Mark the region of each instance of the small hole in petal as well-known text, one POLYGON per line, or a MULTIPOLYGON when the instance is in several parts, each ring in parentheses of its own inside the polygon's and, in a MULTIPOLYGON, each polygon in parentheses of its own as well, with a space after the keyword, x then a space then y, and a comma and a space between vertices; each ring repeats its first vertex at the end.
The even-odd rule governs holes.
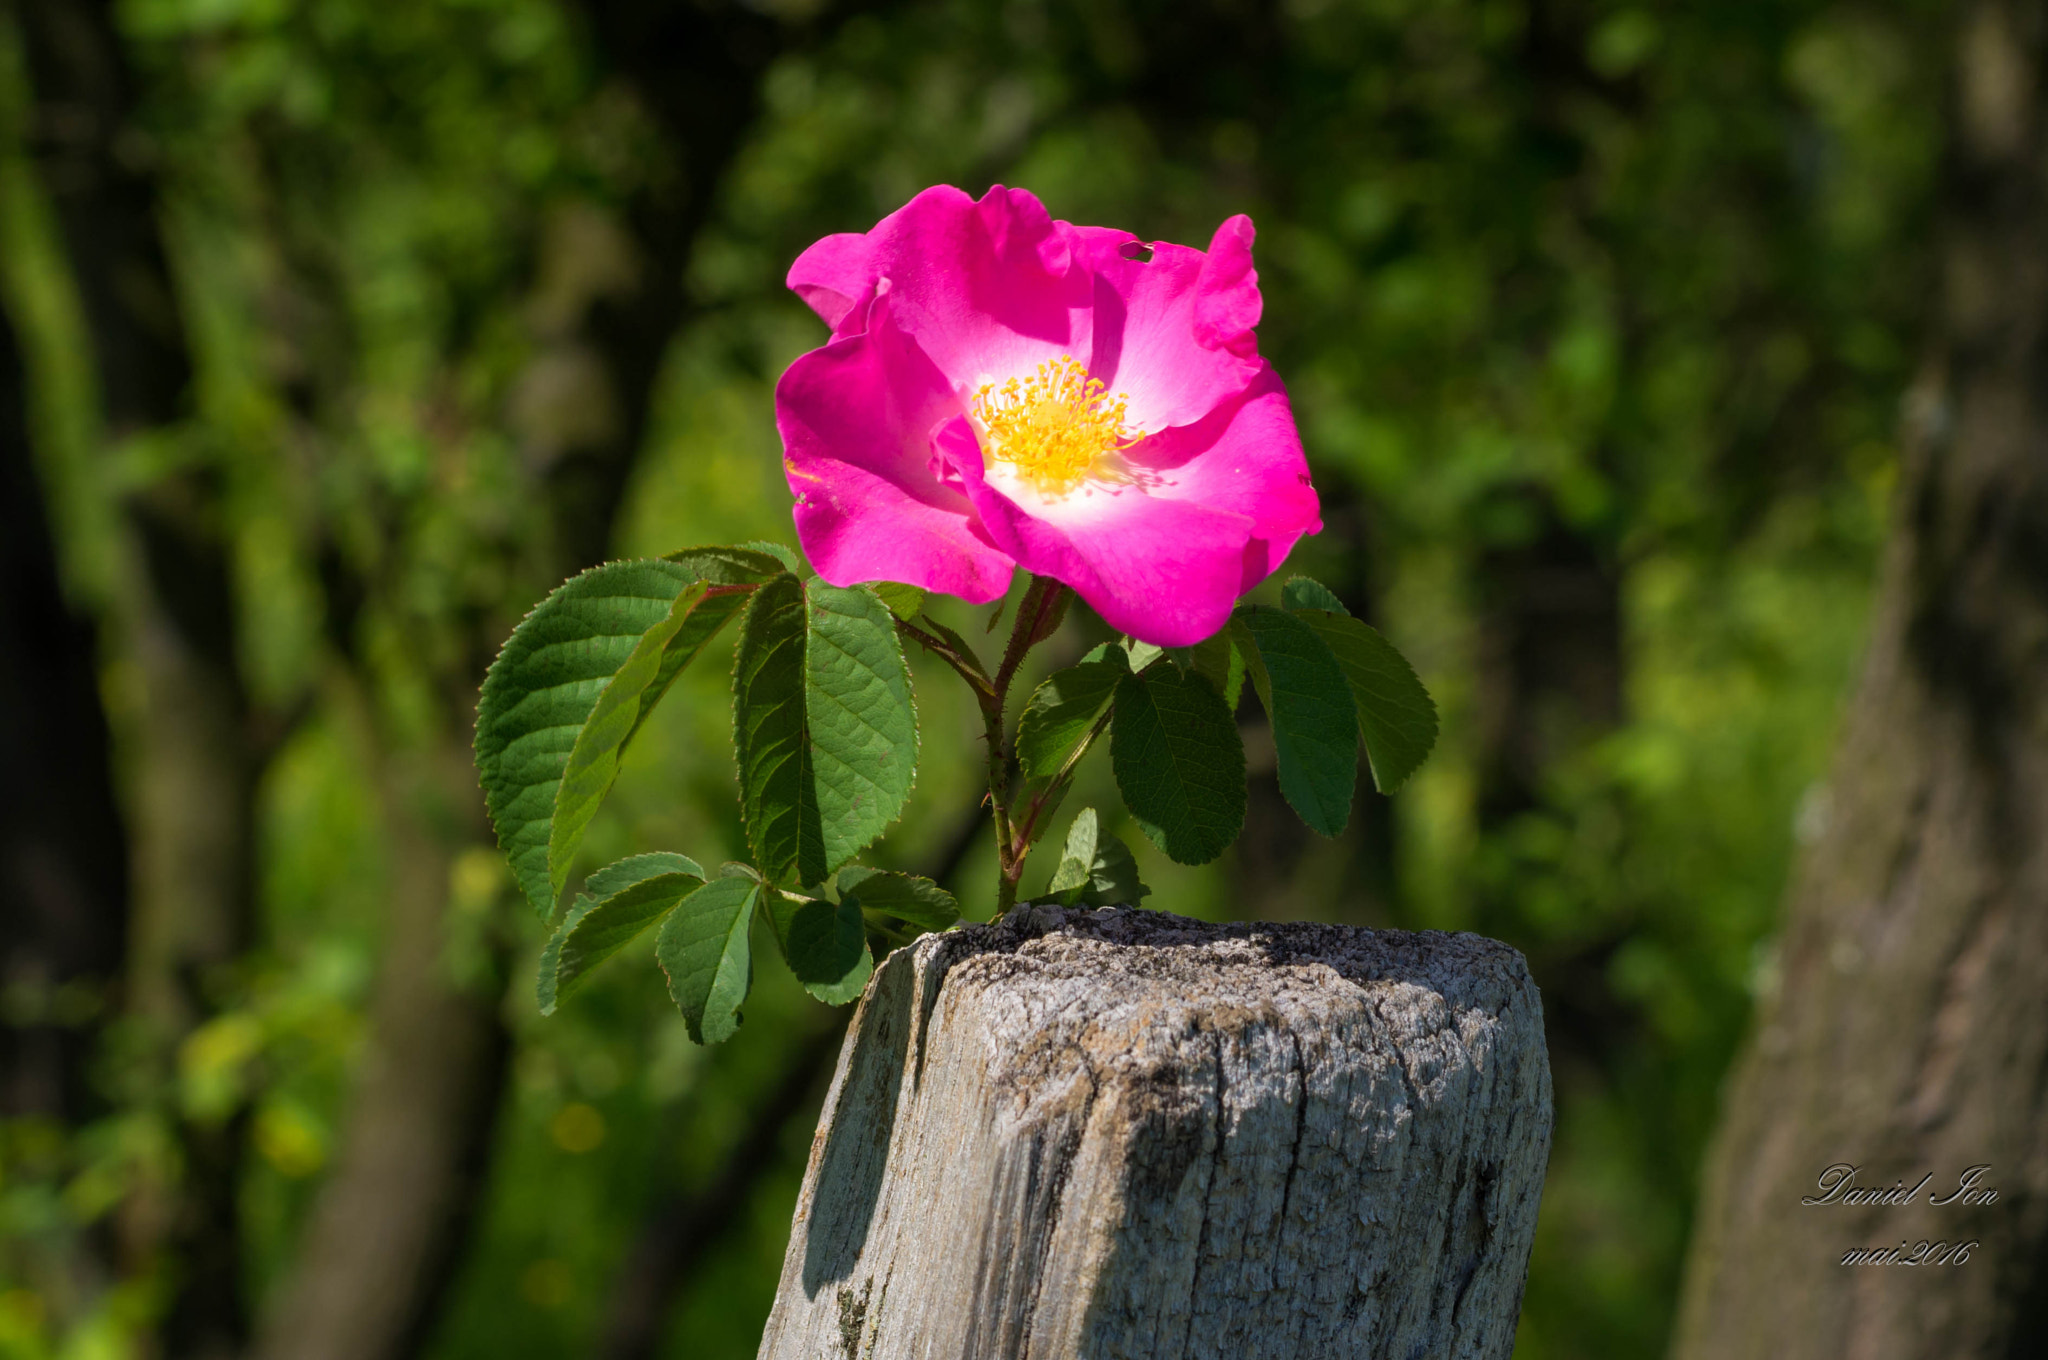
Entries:
POLYGON ((1119 248, 1119 254, 1124 259, 1140 263, 1148 263, 1152 260, 1154 252, 1150 246, 1144 243, 1135 241, 1126 243, 1119 248))

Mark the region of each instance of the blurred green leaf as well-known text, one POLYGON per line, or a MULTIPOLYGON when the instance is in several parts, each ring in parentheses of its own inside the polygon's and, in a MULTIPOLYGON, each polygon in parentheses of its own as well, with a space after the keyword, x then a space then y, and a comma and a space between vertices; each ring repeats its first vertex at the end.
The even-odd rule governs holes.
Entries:
POLYGON ((1180 864, 1201 864, 1218 857, 1243 827, 1246 805, 1244 753, 1233 717, 1207 680, 1184 673, 1168 660, 1121 679, 1115 692, 1112 730, 1112 769, 1125 802, 1147 837, 1180 864))

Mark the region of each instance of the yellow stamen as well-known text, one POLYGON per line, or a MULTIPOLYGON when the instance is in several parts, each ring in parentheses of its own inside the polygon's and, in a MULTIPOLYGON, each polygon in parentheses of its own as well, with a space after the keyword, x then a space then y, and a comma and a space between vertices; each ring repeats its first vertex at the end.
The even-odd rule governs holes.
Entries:
POLYGON ((1067 355, 1041 364, 1031 377, 981 385, 969 405, 987 459, 1009 464, 1024 482, 1045 495, 1064 496, 1091 478, 1117 479, 1120 470, 1113 455, 1137 442, 1124 428, 1127 397, 1109 397, 1104 383, 1089 376, 1085 366, 1067 355))

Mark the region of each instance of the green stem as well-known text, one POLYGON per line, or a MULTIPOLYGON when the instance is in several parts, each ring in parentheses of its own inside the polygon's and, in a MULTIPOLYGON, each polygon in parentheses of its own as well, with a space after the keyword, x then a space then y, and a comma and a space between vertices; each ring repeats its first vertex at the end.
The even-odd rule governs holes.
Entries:
POLYGON ((1004 727, 1009 689, 1031 648, 1057 630, 1073 595, 1066 585, 1043 577, 1034 577, 1019 607, 1013 628, 990 692, 982 696, 982 709, 988 752, 988 787, 997 840, 999 869, 996 915, 1005 914, 1015 903, 1030 843, 1013 835, 1009 811, 1009 744, 1004 727))

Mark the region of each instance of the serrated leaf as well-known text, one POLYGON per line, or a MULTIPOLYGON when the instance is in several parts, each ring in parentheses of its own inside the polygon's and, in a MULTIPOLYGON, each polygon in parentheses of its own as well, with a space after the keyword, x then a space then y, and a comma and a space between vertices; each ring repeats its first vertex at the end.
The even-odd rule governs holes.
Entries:
POLYGON ((770 887, 771 920, 786 961, 807 992, 827 1004, 840 1005, 857 997, 874 969, 867 947, 865 924, 858 905, 781 893, 770 887))
POLYGON ((734 735, 741 789, 742 820, 754 861, 770 880, 782 880, 794 873, 800 862, 812 866, 824 860, 822 829, 805 718, 805 613, 803 584, 786 573, 758 588, 744 618, 736 659, 734 694, 734 735))
POLYGON ((861 866, 849 866, 841 870, 836 881, 842 903, 852 901, 858 910, 896 919, 923 931, 944 930, 960 919, 961 912, 956 898, 932 881, 919 876, 861 866))
POLYGON ((598 905, 599 899, 588 895, 579 895, 545 944, 539 963, 536 980, 536 999, 540 1013, 544 1016, 552 1015, 560 999, 559 965, 563 943, 589 913, 598 905))
POLYGON ((586 878, 583 892, 599 900, 633 884, 662 873, 682 873, 694 875, 701 879, 709 877, 698 863, 689 856, 673 852, 650 852, 624 858, 598 870, 586 878))
POLYGON ((1015 750, 1024 773, 1031 779, 1046 780, 1056 776, 1072 749, 1108 710, 1119 680, 1130 671, 1122 649, 1111 647, 1102 660, 1086 662, 1052 673, 1033 692, 1019 721, 1015 750))
POLYGON ((692 548, 665 555, 663 559, 689 569, 700 579, 714 585, 759 585, 784 572, 798 570, 798 563, 793 552, 779 544, 757 542, 737 545, 692 548))
POLYGON ((719 1043, 735 1034, 741 1022, 740 1009, 751 987, 752 967, 748 932, 761 887, 747 878, 716 878, 685 898, 667 916, 657 937, 656 956, 667 978, 670 995, 684 1015, 690 1038, 701 1044, 719 1043))
POLYGON ((1151 665, 1156 659, 1165 654, 1165 649, 1155 644, 1135 640, 1127 649, 1129 668, 1134 672, 1142 671, 1151 665))
POLYGON ((1112 767, 1120 792, 1142 831, 1171 858, 1183 864, 1204 864, 1222 853, 1242 829, 1246 803, 1244 753, 1233 717, 1208 682, 1163 660, 1121 680, 1116 690, 1112 735, 1112 767))
POLYGON ((479 699, 475 753, 491 819, 522 891, 544 918, 552 913, 557 895, 548 864, 549 838, 558 788, 580 732, 616 672, 630 659, 644 633, 666 619, 676 598, 698 578, 690 568, 660 559, 609 563, 582 573, 555 590, 518 625, 489 670, 479 699))
POLYGON ((895 617, 906 622, 914 619, 922 612, 927 592, 921 587, 895 582, 880 581, 869 583, 868 588, 876 594, 895 617))
POLYGON ((770 880, 816 884, 876 838, 900 813, 916 776, 917 730, 908 669, 889 612, 870 591, 799 582, 786 573, 760 588, 743 626, 735 676, 735 742, 741 777, 743 819, 756 864, 770 880))
POLYGON ((1326 611, 1306 610, 1296 616, 1317 632, 1337 660, 1351 689, 1376 788, 1383 793, 1395 792, 1427 757, 1438 735, 1438 719, 1434 702, 1406 659, 1376 630, 1359 620, 1326 611))
POLYGON ((1063 847, 1061 859, 1047 885, 1046 894, 1064 900, 1064 894, 1075 893, 1086 885, 1090 870, 1095 860, 1099 828, 1098 815, 1093 807, 1081 809, 1071 824, 1063 847))
POLYGON ((1152 891, 1142 882, 1134 855, 1121 839, 1112 834, 1103 833, 1099 839, 1087 883, 1078 895, 1078 904, 1092 906, 1137 905, 1152 891))
POLYGON ((615 781, 626 747, 683 668, 696 658, 730 619, 746 605, 746 593, 726 587, 716 588, 703 580, 685 587, 675 598, 666 617, 647 630, 598 697, 576 738, 555 795, 547 849, 551 902, 560 896, 586 829, 615 781))
POLYGON ((1185 666, 1205 678, 1224 700, 1226 706, 1234 714, 1238 707, 1246 674, 1245 660, 1227 626, 1203 642, 1182 650, 1185 658, 1185 666))
POLYGON ((1119 838, 1100 829, 1097 812, 1090 807, 1077 814, 1069 830, 1060 863, 1047 887, 1047 894, 1065 905, 1135 905, 1151 891, 1140 879, 1134 856, 1119 838))
POLYGON ((1359 723, 1346 674, 1318 632, 1296 615, 1268 607, 1252 606, 1236 611, 1255 643, 1268 682, 1262 694, 1273 731, 1282 794, 1310 828, 1324 836, 1337 836, 1347 821, 1356 785, 1359 723))
POLYGON ((625 882, 627 860, 606 871, 607 895, 600 899, 591 895, 581 896, 545 949, 536 993, 542 1013, 548 1015, 589 976, 592 970, 658 924, 669 912, 705 884, 700 870, 666 870, 654 861, 686 858, 681 856, 648 855, 635 857, 648 874, 625 882))
POLYGON ((1314 609, 1348 616, 1349 612, 1334 593, 1319 582, 1305 576, 1296 576, 1289 579, 1283 588, 1282 598, 1284 607, 1291 611, 1314 609))
POLYGON ((818 883, 872 842, 900 815, 914 784, 918 754, 918 728, 908 669, 890 613, 872 593, 813 582, 808 586, 808 634, 805 651, 807 723, 822 826, 820 859, 798 864, 801 881, 818 883))

